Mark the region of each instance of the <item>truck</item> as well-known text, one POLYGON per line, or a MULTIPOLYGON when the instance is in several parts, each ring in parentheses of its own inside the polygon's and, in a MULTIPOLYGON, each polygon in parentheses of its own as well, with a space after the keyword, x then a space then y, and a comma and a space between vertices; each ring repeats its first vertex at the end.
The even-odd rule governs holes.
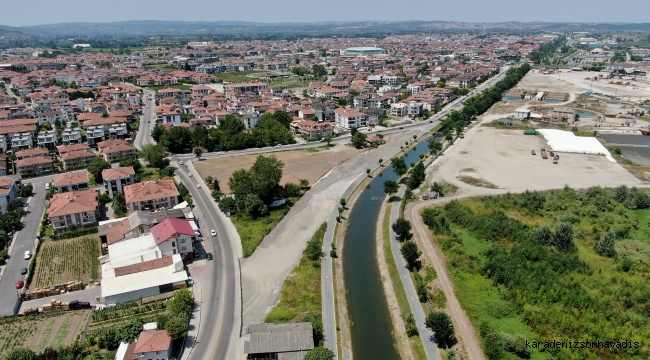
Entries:
POLYGON ((542 147, 540 151, 541 153, 542 158, 544 159, 548 159, 548 156, 546 152, 546 148, 544 147, 542 147))

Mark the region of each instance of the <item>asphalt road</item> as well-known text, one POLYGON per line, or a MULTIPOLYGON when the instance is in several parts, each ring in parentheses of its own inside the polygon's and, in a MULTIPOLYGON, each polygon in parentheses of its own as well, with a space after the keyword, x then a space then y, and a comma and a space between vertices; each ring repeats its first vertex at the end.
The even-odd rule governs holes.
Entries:
POLYGON ((34 194, 29 200, 29 204, 27 208, 27 213, 23 218, 23 227, 20 231, 16 232, 14 240, 12 245, 10 245, 9 257, 6 261, 0 280, 0 317, 9 316, 14 315, 18 308, 18 291, 14 284, 19 280, 25 280, 26 275, 20 275, 20 268, 28 268, 30 260, 24 260, 24 252, 28 250, 33 254, 35 245, 35 241, 42 216, 44 211, 45 183, 53 181, 54 175, 48 176, 23 180, 23 184, 31 183, 34 187, 34 194))
POLYGON ((143 102, 146 107, 143 107, 143 113, 140 119, 139 129, 133 143, 136 148, 141 149, 143 145, 150 144, 155 144, 151 136, 151 131, 155 122, 155 92, 143 88, 143 102), (148 100, 150 96, 152 100, 148 100))
POLYGON ((212 253, 214 257, 213 261, 207 261, 207 269, 200 279, 195 279, 195 296, 199 309, 194 314, 200 317, 191 323, 201 324, 197 337, 194 341, 193 347, 185 352, 182 358, 201 359, 220 359, 233 358, 228 354, 233 352, 237 338, 231 339, 233 333, 238 333, 239 325, 235 323, 239 290, 237 278, 239 263, 235 245, 232 242, 233 237, 228 233, 222 213, 215 210, 211 196, 205 190, 206 186, 199 176, 188 177, 189 170, 187 166, 178 164, 174 158, 173 164, 177 167, 176 175, 186 186, 189 190, 195 204, 193 211, 195 216, 198 221, 203 238, 203 245, 206 251, 212 253), (212 229, 216 230, 217 236, 213 237, 209 234, 212 229), (201 184, 202 188, 196 188, 197 181, 201 184))

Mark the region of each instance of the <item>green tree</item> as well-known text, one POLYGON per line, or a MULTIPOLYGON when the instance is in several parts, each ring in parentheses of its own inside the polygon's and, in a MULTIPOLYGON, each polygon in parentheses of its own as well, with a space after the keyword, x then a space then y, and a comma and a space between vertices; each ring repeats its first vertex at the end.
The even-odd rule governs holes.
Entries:
POLYGON ((344 209, 346 205, 346 200, 345 198, 341 198, 340 200, 340 204, 344 209))
POLYGON ((266 204, 262 201, 258 195, 253 193, 249 193, 240 199, 236 198, 238 208, 252 218, 255 219, 266 216, 268 213, 268 208, 266 204))
POLYGON ((188 316, 192 311, 194 300, 191 293, 189 289, 180 289, 174 293, 173 298, 167 302, 167 307, 171 314, 178 315, 184 315, 188 316))
POLYGON ((159 142, 164 133, 168 132, 167 131, 165 127, 159 124, 155 124, 151 132, 151 135, 154 141, 159 142))
POLYGON ((114 197, 112 203, 112 207, 113 211, 116 215, 120 214, 124 214, 127 212, 127 208, 124 197, 121 192, 120 194, 119 191, 114 197))
POLYGON ((545 225, 534 228, 532 231, 532 235, 534 240, 536 240, 538 244, 543 245, 551 245, 553 240, 553 233, 551 229, 548 225, 545 225))
POLYGON ((200 160, 201 157, 203 153, 203 149, 200 147, 195 147, 193 151, 194 155, 200 160))
POLYGON ((326 70, 324 65, 316 64, 312 66, 312 73, 317 77, 323 77, 327 76, 327 70, 326 70))
POLYGON ((419 334, 418 328, 412 313, 409 313, 408 317, 405 318, 405 329, 407 336, 411 337, 416 336, 419 334))
POLYGON ((392 193, 393 194, 397 193, 399 186, 397 182, 392 180, 385 180, 383 184, 383 189, 386 194, 392 197, 392 193))
POLYGON ((320 347, 316 347, 311 350, 306 354, 304 359, 307 360, 332 360, 335 358, 335 354, 330 350, 326 348, 320 347))
POLYGON ((174 126, 168 131, 164 133, 160 139, 160 144, 166 149, 172 153, 183 153, 191 147, 192 141, 192 136, 190 130, 187 128, 179 126, 174 126))
POLYGON ((118 337, 120 342, 130 343, 136 340, 141 331, 144 324, 143 320, 139 318, 135 318, 127 322, 120 326, 117 332, 118 337))
POLYGON ((431 138, 428 143, 428 148, 430 149, 432 154, 437 154, 441 149, 442 151, 442 143, 441 143, 434 138, 431 138))
POLYGON ((364 147, 367 136, 365 133, 357 131, 351 138, 351 142, 355 148, 359 149, 364 147))
POLYGON ((279 160, 274 156, 265 157, 259 154, 254 164, 248 171, 244 170, 237 170, 229 180, 229 187, 232 189, 236 199, 241 195, 251 193, 255 194, 266 204, 271 202, 280 189, 279 183, 282 177, 284 163, 279 160))
POLYGON ((87 167, 87 171, 94 177, 95 181, 99 184, 103 182, 102 173, 103 170, 111 168, 111 164, 106 161, 101 157, 97 157, 89 163, 87 167))
POLYGON ((98 346, 103 349, 113 350, 118 348, 120 341, 119 335, 117 329, 114 327, 110 327, 101 333, 98 339, 98 346))
POLYGON ((408 187, 413 190, 419 187, 425 179, 426 177, 425 172, 425 168, 422 162, 420 160, 413 168, 411 172, 411 174, 408 181, 408 187))
POLYGON ((595 247, 596 252, 602 256, 608 257, 612 257, 616 255, 615 244, 616 238, 616 234, 613 230, 609 230, 600 238, 595 247))
POLYGON ((400 251, 410 269, 411 268, 418 266, 419 258, 421 255, 421 251, 419 251, 416 243, 412 241, 405 241, 401 246, 400 251))
POLYGON ((560 223, 556 228, 555 232, 553 236, 553 245, 560 250, 565 251, 575 249, 574 238, 574 233, 572 225, 568 223, 560 223))
POLYGON ((7 354, 4 358, 6 360, 34 360, 36 359, 36 355, 31 349, 19 348, 15 348, 7 354))
POLYGON ((449 345, 454 343, 454 330, 453 325, 449 317, 446 313, 439 311, 432 311, 427 317, 425 323, 428 328, 433 331, 435 336, 436 342, 440 348, 444 348, 443 347, 447 348, 449 345))
POLYGON ((23 185, 18 194, 18 196, 23 197, 28 197, 33 195, 33 188, 32 184, 28 183, 28 184, 23 185))
POLYGON ((120 167, 129 167, 129 166, 133 167, 133 168, 136 173, 140 171, 142 164, 136 159, 129 157, 128 158, 124 158, 120 159, 119 164, 120 167))
POLYGON ((307 244, 306 252, 309 259, 313 261, 317 260, 323 255, 320 241, 316 239, 311 239, 307 244))
POLYGON ((227 197, 222 198, 219 203, 219 207, 221 211, 227 214, 228 213, 234 213, 236 210, 236 204, 235 200, 231 197, 227 196, 227 197))
POLYGON ((55 349, 50 346, 48 346, 40 353, 36 356, 36 360, 57 360, 62 359, 65 357, 60 357, 59 350, 55 349))
POLYGON ((411 222, 401 217, 396 220, 396 221, 392 226, 393 231, 403 240, 407 238, 410 233, 411 229, 411 222))
POLYGON ((305 189, 309 188, 309 181, 306 179, 299 179, 299 186, 303 189, 305 189))
POLYGON ((340 98, 337 103, 338 103, 339 106, 344 107, 348 105, 347 99, 343 98, 340 98))
POLYGON ((325 142, 326 140, 327 146, 330 146, 333 139, 332 135, 326 135, 324 138, 325 142))
POLYGON ((229 137, 233 136, 239 133, 244 131, 246 128, 243 122, 239 119, 232 115, 227 115, 222 119, 220 119, 218 125, 217 130, 225 133, 229 137))
POLYGON ((184 338, 187 334, 188 330, 188 321, 180 316, 172 316, 165 324, 165 329, 173 340, 184 338))
POLYGON ((168 166, 169 161, 165 158, 169 155, 165 148, 159 144, 145 144, 140 151, 140 155, 148 162, 150 166, 160 169, 168 166))
POLYGON ((391 160, 393 171, 400 177, 407 173, 407 166, 403 157, 396 157, 391 160))

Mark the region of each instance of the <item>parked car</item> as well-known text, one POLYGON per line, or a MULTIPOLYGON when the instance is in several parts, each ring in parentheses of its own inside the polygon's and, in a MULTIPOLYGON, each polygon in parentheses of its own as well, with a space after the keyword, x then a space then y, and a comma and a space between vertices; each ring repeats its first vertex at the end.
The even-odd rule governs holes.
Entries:
POLYGON ((45 185, 45 189, 46 191, 50 189, 50 183, 46 183, 45 185))
POLYGON ((210 253, 208 253, 206 258, 208 259, 206 260, 213 260, 213 255, 210 253))
POLYGON ((196 186, 197 188, 201 188, 201 185, 197 183, 196 186))
POLYGON ((24 286, 24 281, 20 280, 16 282, 16 289, 22 289, 24 286))
POLYGON ((217 236, 217 234, 215 230, 213 228, 211 231, 211 236, 217 236))
POLYGON ((28 273, 28 269, 26 268, 21 268, 20 270, 20 274, 22 275, 26 275, 28 273))
POLYGON ((24 259, 27 260, 29 260, 31 258, 31 254, 29 250, 28 250, 26 251, 25 251, 24 255, 24 259))

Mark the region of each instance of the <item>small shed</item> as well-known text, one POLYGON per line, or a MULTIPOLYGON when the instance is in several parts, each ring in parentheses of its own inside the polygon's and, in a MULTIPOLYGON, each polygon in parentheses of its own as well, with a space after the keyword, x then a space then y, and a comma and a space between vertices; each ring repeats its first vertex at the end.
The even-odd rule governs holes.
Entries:
POLYGON ((519 108, 521 109, 516 109, 514 113, 515 113, 515 118, 522 119, 529 119, 531 114, 531 110, 525 109, 519 108))
POLYGON ((248 359, 269 358, 283 360, 302 360, 310 349, 314 348, 313 330, 311 322, 304 322, 300 323, 274 324, 262 324, 250 325, 248 328, 248 335, 244 345, 244 352, 248 359))

